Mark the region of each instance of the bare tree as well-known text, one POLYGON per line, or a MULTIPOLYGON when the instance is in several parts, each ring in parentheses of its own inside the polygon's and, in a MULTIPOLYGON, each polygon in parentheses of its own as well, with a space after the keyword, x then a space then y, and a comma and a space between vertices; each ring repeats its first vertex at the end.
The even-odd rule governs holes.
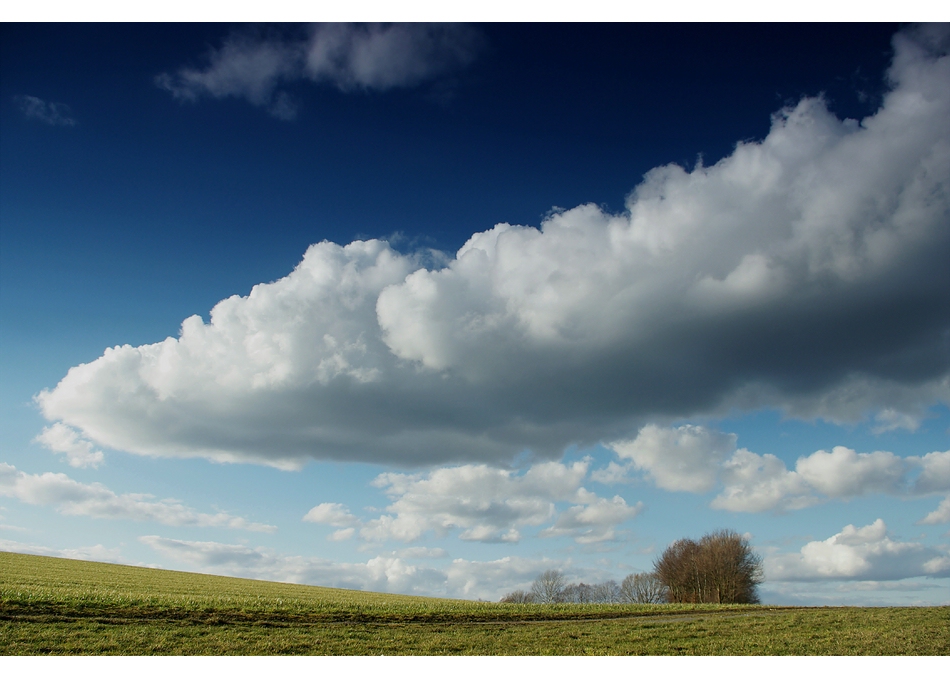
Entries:
POLYGON ((593 587, 593 602, 610 604, 620 602, 620 587, 615 580, 608 580, 593 587))
POLYGON ((668 594, 666 587, 655 573, 639 573, 628 575, 621 584, 619 597, 621 602, 635 604, 657 604, 666 602, 668 594))
POLYGON ((669 602, 700 602, 697 595, 701 587, 696 566, 699 545, 691 539, 683 539, 675 542, 668 547, 654 564, 654 572, 667 590, 669 602))
POLYGON ((525 604, 534 602, 534 600, 531 593, 523 590, 517 590, 505 595, 499 602, 504 603, 525 604))
POLYGON ((547 570, 537 577, 532 585, 531 594, 535 602, 542 603, 552 603, 559 602, 561 596, 565 588, 565 580, 563 574, 557 570, 547 570))
POLYGON ((680 540, 670 545, 655 563, 655 574, 668 590, 669 602, 694 603, 759 603, 757 587, 763 581, 762 558, 753 551, 747 540, 731 530, 721 530, 704 536, 698 543, 688 539, 680 540))
POLYGON ((558 602, 569 603, 587 603, 594 602, 594 587, 584 583, 579 583, 566 586, 558 597, 558 602))
POLYGON ((753 551, 747 540, 731 530, 721 530, 704 536, 700 542, 699 567, 707 573, 706 601, 722 603, 760 603, 756 587, 764 580, 761 557, 753 551))

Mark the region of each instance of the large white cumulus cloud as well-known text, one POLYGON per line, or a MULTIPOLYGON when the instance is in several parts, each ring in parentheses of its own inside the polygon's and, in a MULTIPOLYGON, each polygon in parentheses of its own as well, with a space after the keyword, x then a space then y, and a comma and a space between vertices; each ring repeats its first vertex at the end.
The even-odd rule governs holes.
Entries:
MULTIPOLYGON (((184 321, 180 337, 152 345, 115 347, 90 364, 74 367, 56 387, 36 397, 47 419, 73 427, 84 441, 141 454, 205 457, 295 466, 310 458, 354 459, 411 464, 444 461, 499 462, 529 448, 542 457, 558 456, 566 446, 627 438, 649 421, 717 411, 727 407, 780 407, 790 414, 841 421, 876 415, 882 427, 909 426, 935 401, 950 402, 950 74, 946 31, 916 31, 896 35, 891 89, 877 113, 860 121, 836 119, 820 99, 807 99, 775 115, 770 133, 762 142, 745 142, 712 167, 663 166, 648 173, 618 215, 589 204, 552 215, 538 229, 504 224, 474 235, 444 268, 430 268, 378 241, 313 245, 290 276, 218 303, 208 324, 196 316, 184 321)), ((709 484, 701 472, 690 483, 709 484)))

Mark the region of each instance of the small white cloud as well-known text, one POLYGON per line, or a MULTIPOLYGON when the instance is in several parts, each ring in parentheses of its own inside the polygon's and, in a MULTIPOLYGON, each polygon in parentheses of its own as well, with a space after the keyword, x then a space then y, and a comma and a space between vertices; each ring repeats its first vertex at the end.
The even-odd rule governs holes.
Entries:
POLYGON ((149 494, 128 494, 118 495, 99 483, 85 484, 76 481, 61 473, 27 474, 6 463, 0 463, 0 496, 12 497, 28 504, 55 507, 61 514, 102 518, 153 521, 166 525, 179 526, 216 527, 264 532, 272 532, 276 530, 274 526, 250 522, 245 519, 222 512, 215 514, 200 513, 172 499, 154 500, 149 494))
POLYGON ((950 576, 950 558, 934 549, 915 542, 902 542, 889 539, 884 521, 879 518, 871 524, 860 528, 848 525, 839 533, 823 541, 808 542, 797 554, 784 554, 765 557, 766 580, 783 581, 799 581, 833 579, 872 581, 897 580, 921 576, 950 576))
POLYGON ((356 529, 352 527, 337 530, 328 536, 328 539, 332 541, 345 541, 351 539, 355 535, 356 529))
POLYGON ((876 434, 878 434, 898 429, 903 429, 912 432, 916 431, 919 427, 921 420, 920 416, 916 416, 905 412, 901 412, 891 408, 885 408, 875 415, 876 424, 871 430, 876 434))
POLYGON ((351 514, 347 508, 343 505, 338 503, 322 503, 313 508, 303 517, 303 521, 329 525, 336 527, 350 527, 359 523, 358 518, 351 514))
POLYGON ((448 553, 443 548, 419 547, 408 547, 410 548, 400 549, 393 554, 397 557, 404 559, 439 559, 447 557, 448 553))
POLYGON ((945 577, 950 575, 950 556, 935 556, 923 564, 923 571, 927 574, 933 576, 941 576, 945 577))
POLYGON ((73 117, 69 106, 62 103, 47 102, 37 97, 28 95, 17 95, 12 97, 24 115, 28 118, 37 120, 53 126, 74 126, 78 123, 73 117))
POLYGON ((54 452, 65 454, 69 465, 78 468, 91 467, 96 469, 104 460, 104 455, 102 451, 94 449, 94 444, 85 439, 75 430, 64 424, 57 422, 51 426, 45 427, 41 433, 34 438, 34 442, 38 442, 54 452))
POLYGON ((218 98, 229 96, 244 97, 254 105, 266 105, 270 103, 273 91, 281 79, 298 76, 302 54, 300 45, 285 43, 279 40, 257 38, 248 35, 232 34, 224 42, 221 48, 210 52, 208 65, 205 69, 181 68, 175 76, 163 72, 156 80, 156 84, 172 93, 176 98, 188 101, 194 101, 204 94, 218 98))
POLYGON ((946 496, 940 503, 936 509, 920 520, 918 524, 932 525, 946 523, 950 522, 950 496, 946 496))
POLYGON ((562 512, 551 527, 541 531, 540 536, 545 537, 570 536, 581 545, 611 540, 615 538, 615 527, 619 524, 636 517, 643 510, 643 503, 639 502, 633 506, 628 505, 622 497, 616 496, 609 500, 585 491, 580 493, 578 499, 582 499, 585 503, 573 506, 562 512))
POLYGON ((423 24, 358 25, 338 24, 323 24, 314 27, 306 49, 305 74, 315 81, 329 81, 344 90, 355 88, 383 90, 414 85, 444 73, 467 65, 474 59, 483 42, 479 33, 471 26, 427 23, 423 24))

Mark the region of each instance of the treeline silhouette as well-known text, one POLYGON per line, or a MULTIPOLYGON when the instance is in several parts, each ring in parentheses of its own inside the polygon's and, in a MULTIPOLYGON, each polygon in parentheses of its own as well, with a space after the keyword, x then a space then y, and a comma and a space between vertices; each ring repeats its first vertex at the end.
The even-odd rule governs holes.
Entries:
POLYGON ((597 584, 569 583, 559 570, 546 570, 533 583, 530 591, 518 590, 505 595, 500 603, 616 603, 639 604, 680 603, 759 603, 758 586, 764 581, 761 557, 749 545, 748 540, 731 530, 720 530, 703 536, 698 542, 688 539, 679 540, 670 545, 654 563, 654 572, 630 574, 619 584, 613 580, 597 584))

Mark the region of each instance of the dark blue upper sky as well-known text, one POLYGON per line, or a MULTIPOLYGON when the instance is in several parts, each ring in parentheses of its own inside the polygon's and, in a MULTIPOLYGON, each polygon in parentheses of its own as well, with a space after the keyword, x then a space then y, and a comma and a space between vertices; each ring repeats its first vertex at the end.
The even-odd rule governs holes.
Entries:
MULTIPOLYGON (((187 65, 202 66, 204 55, 236 28, 229 25, 60 25, 4 24, 0 48, 3 173, 0 177, 4 315, 40 325, 97 299, 86 312, 107 314, 147 304, 153 321, 178 323, 183 313, 204 312, 219 298, 287 273, 311 242, 404 234, 399 248, 434 247, 453 252, 473 233, 503 221, 536 225, 549 209, 593 202, 617 211, 647 169, 670 162, 691 166, 701 154, 708 165, 731 152, 736 140, 761 138, 768 132, 769 114, 803 96, 824 92, 832 110, 842 117, 862 117, 877 107, 894 25, 616 25, 518 24, 477 26, 485 41, 472 64, 415 88, 345 94, 329 84, 295 83, 289 89, 301 106, 297 120, 283 122, 235 97, 195 105, 178 102, 154 84, 156 75, 187 65), (68 105, 78 125, 53 128, 22 116, 13 98, 25 94, 68 105)), ((287 34, 300 29, 276 26, 261 30, 287 34)), ((4 333, 30 331, 14 322, 4 333)))

